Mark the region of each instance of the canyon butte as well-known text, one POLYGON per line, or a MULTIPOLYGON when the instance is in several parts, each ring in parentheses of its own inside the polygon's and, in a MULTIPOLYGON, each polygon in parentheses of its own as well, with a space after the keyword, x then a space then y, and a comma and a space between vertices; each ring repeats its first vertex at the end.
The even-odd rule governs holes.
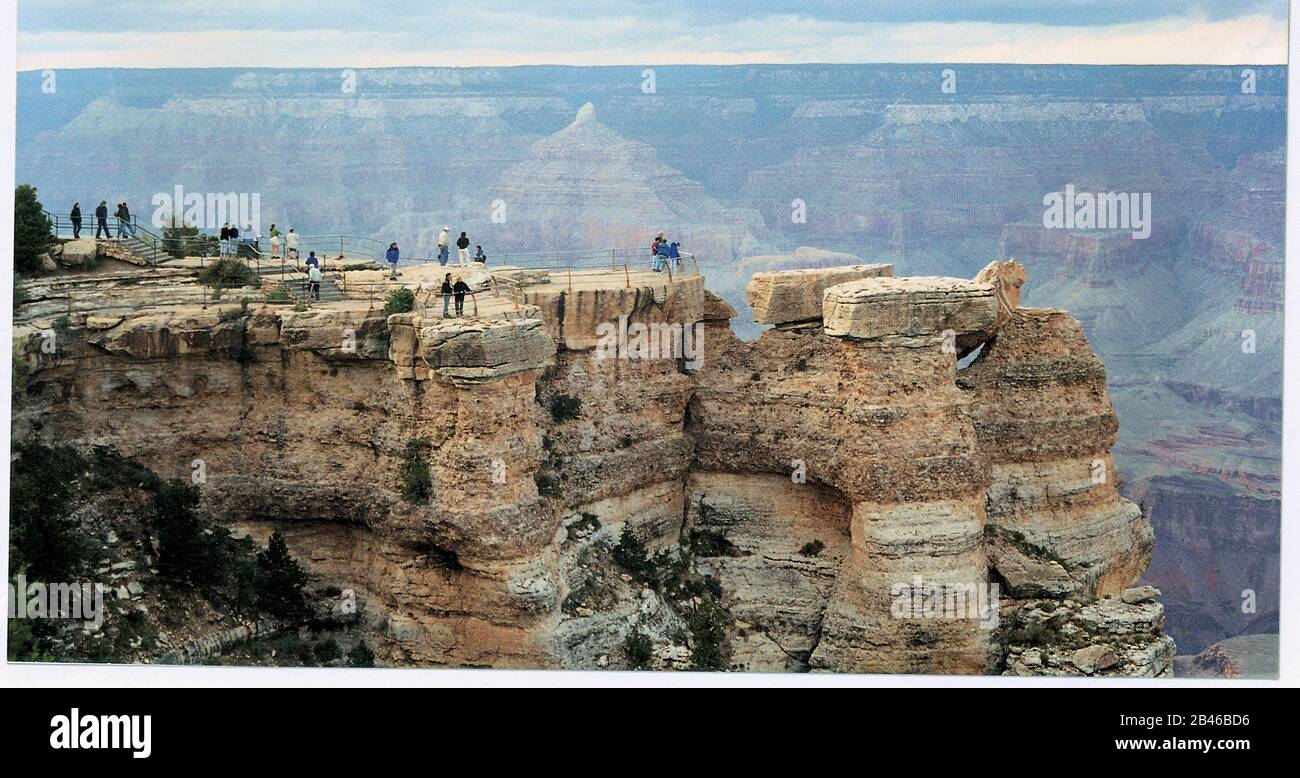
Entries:
MULTIPOLYGON (((165 476, 189 479, 201 461, 201 510, 210 520, 262 541, 277 530, 315 581, 357 594, 360 627, 383 665, 518 668, 625 668, 914 673, 1170 676, 1175 650, 1155 588, 1135 586, 1151 559, 1154 535, 1140 508, 1119 494, 1110 454, 1118 429, 1101 364, 1076 321, 1062 310, 1020 306, 1025 268, 998 260, 973 278, 897 277, 886 263, 755 273, 746 291, 755 322, 771 326, 752 342, 734 336, 732 307, 708 290, 698 269, 573 272, 493 268, 475 277, 477 316, 445 319, 432 307, 390 314, 374 303, 373 286, 420 288, 428 268, 408 267, 391 283, 376 271, 341 272, 370 284, 338 283, 342 299, 316 304, 275 305, 274 281, 213 301, 190 268, 111 266, 20 279, 14 343, 28 374, 13 398, 14 438, 113 448, 165 476), (599 326, 622 320, 630 330, 693 332, 699 363, 620 341, 612 358, 597 349, 599 326), (940 602, 909 612, 908 586, 994 593, 991 613, 955 616, 940 602), (403 479, 425 473, 428 489, 412 492, 403 479)), ((183 658, 222 648, 212 636, 173 650, 183 658)))

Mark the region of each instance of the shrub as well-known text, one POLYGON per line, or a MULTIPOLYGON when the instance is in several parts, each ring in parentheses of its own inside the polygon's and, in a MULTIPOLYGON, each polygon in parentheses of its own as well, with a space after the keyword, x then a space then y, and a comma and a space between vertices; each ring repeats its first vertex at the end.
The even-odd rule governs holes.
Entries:
POLYGON ((628 669, 639 670, 648 668, 653 657, 652 644, 648 636, 638 630, 633 630, 624 640, 623 647, 628 669))
POLYGON ((405 287, 401 287, 390 292, 387 296, 384 307, 385 316, 400 313, 406 313, 413 310, 415 301, 415 296, 413 291, 405 287))
POLYGON ((410 502, 420 502, 428 500, 432 494, 432 483, 430 471, 423 457, 429 445, 425 439, 414 439, 408 442, 400 468, 401 490, 402 498, 410 502))
POLYGON ((287 303, 291 301, 291 296, 289 290, 283 286, 276 286, 271 291, 266 294, 265 300, 269 303, 287 303))
POLYGON ((15 443, 10 475, 10 571, 26 570, 31 578, 58 581, 71 581, 84 566, 90 550, 76 521, 69 516, 76 480, 85 466, 73 448, 50 447, 35 442, 15 443))
POLYGON ((318 663, 323 665, 342 657, 342 653, 340 648, 334 639, 327 639, 316 644, 313 648, 314 657, 318 663))
POLYGON ((214 255, 218 247, 218 240, 216 236, 201 234, 198 227, 186 224, 180 213, 174 213, 168 219, 169 223, 162 228, 163 249, 171 256, 177 258, 214 255))
POLYGON ((693 529, 689 537, 689 545, 692 553, 702 557, 733 557, 742 555, 735 546, 722 534, 713 530, 693 529))
POLYGON ((219 543, 196 512, 200 497, 198 487, 173 479, 160 485, 154 495, 153 527, 158 543, 158 565, 162 574, 176 581, 202 586, 209 586, 220 582, 225 577, 227 560, 219 543))
POLYGON ((306 604, 302 589, 307 581, 307 574, 289 553, 282 535, 276 530, 271 536, 267 548, 257 554, 257 604, 260 609, 274 616, 284 619, 298 618, 305 614, 306 604))
POLYGON ((801 548, 799 552, 802 556, 814 557, 818 556, 825 548, 825 544, 817 538, 811 542, 804 544, 801 548))
POLYGON ((624 528, 619 540, 612 550, 612 555, 616 564, 630 574, 639 582, 649 584, 657 583, 656 568, 648 557, 646 544, 630 529, 624 528))
POLYGON ((233 257, 221 257, 211 262, 204 267, 197 276, 200 283, 210 286, 217 290, 253 285, 259 281, 255 272, 242 261, 233 257))
POLYGON ((561 496, 562 492, 560 479, 550 473, 544 471, 540 471, 534 475, 534 481, 540 496, 556 498, 561 496))
POLYGON ((694 669, 716 671, 726 669, 726 637, 732 621, 729 613, 712 597, 703 597, 688 612, 686 620, 691 634, 690 649, 691 658, 694 669))
POLYGON ((580 399, 564 393, 558 393, 550 397, 549 407, 553 420, 558 423, 576 418, 582 404, 580 399))
POLYGON ((361 642, 349 652, 347 656, 349 666, 354 667, 373 667, 375 655, 365 642, 361 642))
POLYGON ((37 197, 37 189, 27 184, 20 184, 15 190, 14 213, 15 244, 14 249, 14 270, 19 273, 35 273, 41 270, 40 255, 46 252, 53 241, 51 223, 37 197))

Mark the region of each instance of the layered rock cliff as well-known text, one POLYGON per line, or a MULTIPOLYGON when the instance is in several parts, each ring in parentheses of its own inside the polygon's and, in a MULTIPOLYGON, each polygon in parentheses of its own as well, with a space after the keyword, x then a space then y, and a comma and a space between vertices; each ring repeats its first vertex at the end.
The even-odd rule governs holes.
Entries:
POLYGON ((359 301, 299 309, 259 303, 195 305, 193 281, 183 274, 111 274, 60 283, 28 282, 15 339, 30 372, 14 406, 14 435, 112 446, 167 476, 188 476, 202 463, 203 508, 211 517, 261 538, 278 529, 316 578, 361 593, 380 660, 393 665, 698 668, 791 671, 1168 675, 1174 651, 1155 592, 1131 589, 1151 558, 1151 531, 1138 508, 1118 495, 1109 455, 1117 429, 1102 368, 1075 321, 1060 310, 1019 308, 1022 267, 996 262, 975 278, 894 278, 889 266, 865 265, 763 274, 749 294, 758 320, 775 326, 750 343, 732 335, 730 306, 705 290, 701 276, 591 275, 578 284, 538 283, 513 291, 514 315, 450 321, 418 312, 388 315, 359 301))

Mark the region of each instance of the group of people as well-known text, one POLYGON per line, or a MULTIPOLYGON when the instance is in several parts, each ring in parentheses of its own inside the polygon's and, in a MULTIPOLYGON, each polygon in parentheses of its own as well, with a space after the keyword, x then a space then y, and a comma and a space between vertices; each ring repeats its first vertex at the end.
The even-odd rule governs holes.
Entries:
MULTIPOLYGON (((437 241, 439 263, 444 266, 448 264, 449 258, 449 227, 445 226, 441 230, 437 241)), ((459 264, 466 265, 470 262, 469 248, 470 242, 465 231, 462 231, 456 241, 459 264)), ((487 257, 481 245, 476 245, 473 262, 486 263, 487 257)))
MULTIPOLYGON (((466 294, 471 292, 470 286, 459 276, 453 277, 452 273, 447 273, 440 287, 443 303, 442 318, 448 318, 450 304, 454 297, 454 304, 455 317, 463 316, 464 299, 466 294)), ((426 296, 426 306, 428 301, 426 296)))
MULTIPOLYGON (((134 237, 136 233, 128 205, 123 201, 117 204, 114 217, 117 221, 117 238, 134 237)), ((95 210, 96 227, 95 232, 95 238, 101 237, 108 239, 113 237, 108 222, 108 210, 106 201, 101 201, 95 210)), ((70 213, 70 219, 75 239, 79 239, 83 223, 83 218, 79 202, 75 202, 70 213)))
POLYGON ((669 242, 666 238, 664 233, 660 232, 655 238, 651 245, 651 269, 656 272, 660 272, 670 265, 680 268, 682 260, 679 249, 680 244, 676 242, 669 242))

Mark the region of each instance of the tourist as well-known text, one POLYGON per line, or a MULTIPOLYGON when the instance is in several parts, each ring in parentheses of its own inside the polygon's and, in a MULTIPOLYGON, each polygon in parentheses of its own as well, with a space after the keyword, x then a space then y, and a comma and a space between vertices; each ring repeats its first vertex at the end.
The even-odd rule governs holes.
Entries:
POLYGON ((316 256, 314 251, 310 251, 305 263, 309 269, 313 267, 319 267, 320 265, 319 259, 316 256))
POLYGON ((73 205, 70 216, 71 221, 74 233, 74 239, 79 239, 82 225, 82 216, 79 204, 79 202, 73 205))
POLYGON ((462 231, 456 243, 458 250, 458 260, 460 265, 467 265, 469 258, 468 247, 471 243, 467 237, 466 232, 462 231))
POLYGON ((485 264, 487 260, 487 255, 483 251, 481 245, 476 245, 476 252, 474 258, 474 262, 485 264))
POLYGON ((97 224, 95 237, 99 238, 102 229, 103 237, 107 239, 111 237, 107 223, 108 213, 106 205, 106 201, 101 201, 95 212, 96 220, 97 224))
POLYGON ((320 299, 320 289, 323 276, 320 269, 317 265, 311 265, 308 270, 308 296, 318 302, 320 299))
POLYGON ((271 251, 271 258, 279 258, 280 240, 280 233, 275 223, 270 226, 269 232, 271 251))
POLYGON ((449 229, 447 226, 443 226, 439 235, 437 243, 438 247, 438 257, 440 265, 445 266, 448 261, 449 239, 448 241, 449 229))
POLYGON ((252 258, 257 250, 257 244, 260 237, 251 224, 247 223, 241 234, 242 242, 242 249, 245 257, 252 258))
POLYGON ((669 244, 668 251, 668 257, 678 269, 680 269, 682 260, 679 250, 679 243, 674 241, 669 244))
POLYGON ((286 257, 294 260, 298 259, 299 255, 298 248, 299 236, 292 227, 285 237, 286 257))
POLYGON ((125 232, 124 203, 119 202, 116 206, 114 216, 117 221, 117 236, 119 239, 125 237, 125 232))
POLYGON ((220 256, 224 257, 229 254, 230 238, 230 226, 228 222, 223 224, 219 232, 219 236, 220 256))
POLYGON ((453 286, 451 273, 447 273, 445 276, 441 286, 441 290, 443 305, 442 317, 446 319, 449 315, 448 309, 453 293, 453 286))
POLYGON ((133 224, 131 215, 127 203, 124 201, 121 206, 123 221, 127 236, 134 238, 136 234, 135 225, 133 224))
POLYGON ((466 293, 470 291, 470 287, 458 276, 452 288, 455 299, 455 310, 457 318, 463 316, 464 297, 466 293))
POLYGON ((397 268, 400 256, 398 245, 394 242, 392 242, 386 252, 385 258, 390 267, 390 279, 394 280, 397 279, 397 268))
POLYGON ((662 269, 670 264, 670 255, 669 244, 666 242, 662 242, 658 244, 657 257, 660 269, 662 269))
POLYGON ((651 265, 653 271, 658 272, 661 270, 659 258, 659 247, 663 236, 662 233, 652 241, 651 248, 651 256, 652 260, 651 265))

